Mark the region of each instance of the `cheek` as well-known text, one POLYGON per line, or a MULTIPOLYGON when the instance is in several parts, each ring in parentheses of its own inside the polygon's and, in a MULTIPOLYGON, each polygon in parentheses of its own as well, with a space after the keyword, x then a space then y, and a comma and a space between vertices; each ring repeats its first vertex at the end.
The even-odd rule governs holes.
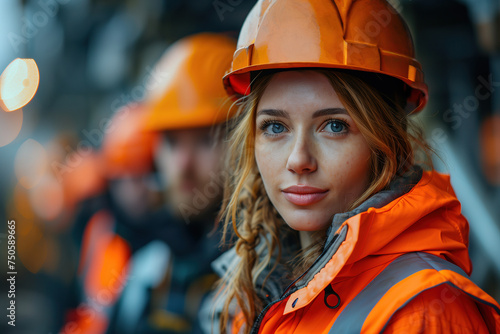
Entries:
POLYGON ((266 186, 266 190, 269 190, 267 186, 271 184, 273 181, 277 181, 276 175, 277 177, 282 171, 283 173, 282 166, 283 165, 281 162, 282 158, 280 155, 280 150, 276 149, 273 149, 272 145, 260 145, 257 141, 255 148, 255 158, 258 169, 265 186, 266 186))
POLYGON ((340 150, 328 152, 328 156, 325 166, 328 171, 327 173, 333 185, 333 188, 342 193, 342 195, 352 200, 360 196, 364 191, 368 185, 370 162, 370 150, 364 142, 356 141, 344 147, 340 150))
POLYGON ((196 155, 196 159, 194 168, 198 171, 198 175, 205 179, 209 178, 212 174, 216 174, 220 172, 224 160, 223 153, 221 146, 214 147, 204 147, 200 149, 196 155))
POLYGON ((360 196, 367 186, 368 179, 369 173, 369 155, 363 154, 364 155, 359 154, 352 157, 352 159, 347 161, 346 164, 347 173, 354 192, 359 196, 360 196))
POLYGON ((365 183, 367 183, 369 178, 371 165, 371 151, 367 143, 363 139, 360 144, 358 144, 359 149, 357 151, 353 156, 352 160, 354 165, 353 172, 359 179, 365 183))
POLYGON ((165 145, 159 145, 155 153, 154 160, 155 158, 155 163, 161 173, 163 178, 169 179, 165 181, 170 181, 170 176, 169 176, 172 172, 173 168, 172 163, 171 163, 173 159, 168 149, 165 145))

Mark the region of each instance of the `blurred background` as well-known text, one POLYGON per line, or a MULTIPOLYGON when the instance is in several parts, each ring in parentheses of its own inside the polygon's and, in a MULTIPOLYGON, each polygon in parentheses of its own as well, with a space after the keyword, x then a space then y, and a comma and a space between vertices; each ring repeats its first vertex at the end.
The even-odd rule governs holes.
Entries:
MULTIPOLYGON (((106 183, 100 174, 98 153, 109 121, 119 109, 134 101, 141 101, 147 93, 147 80, 155 75, 153 65, 169 45, 182 37, 201 31, 223 32, 236 38, 245 17, 255 2, 251 0, 23 0, 1 0, 0 5, 0 72, 16 57, 35 59, 40 71, 39 89, 33 100, 21 110, 0 113, 0 218, 0 259, 7 259, 7 220, 15 220, 17 237, 16 328, 7 326, 5 319, 0 323, 1 333, 57 333, 64 322, 64 313, 72 299, 72 283, 78 263, 80 244, 74 237, 84 200, 101 192, 106 183)), ((423 65, 430 92, 430 103, 418 117, 424 127, 427 139, 440 156, 434 161, 437 169, 451 174, 452 182, 470 224, 470 253, 474 267, 472 279, 495 298, 500 301, 500 157, 500 0, 390 0, 394 7, 407 19, 414 36, 418 58, 423 65)), ((0 309, 7 308, 6 261, 1 260, 0 309)), ((160 192, 157 180, 153 174, 147 184, 151 193, 160 192)))

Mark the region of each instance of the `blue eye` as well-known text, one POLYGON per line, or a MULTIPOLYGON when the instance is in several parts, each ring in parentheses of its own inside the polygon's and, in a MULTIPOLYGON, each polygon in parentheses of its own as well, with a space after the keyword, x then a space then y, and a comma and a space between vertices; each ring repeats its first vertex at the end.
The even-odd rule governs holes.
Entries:
POLYGON ((266 128, 267 131, 271 133, 276 134, 282 133, 285 129, 285 128, 282 124, 278 123, 270 123, 266 128))
POLYGON ((327 125, 325 129, 329 132, 337 133, 341 133, 345 131, 347 128, 346 124, 343 122, 335 120, 331 120, 327 125))

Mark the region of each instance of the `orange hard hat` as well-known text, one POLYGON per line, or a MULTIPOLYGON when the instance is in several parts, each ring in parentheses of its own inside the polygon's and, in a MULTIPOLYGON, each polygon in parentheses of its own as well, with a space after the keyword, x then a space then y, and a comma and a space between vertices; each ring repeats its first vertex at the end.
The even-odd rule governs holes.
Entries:
POLYGON ((227 36, 211 33, 201 33, 182 39, 171 46, 157 63, 150 81, 147 87, 149 91, 146 104, 149 111, 149 116, 146 121, 146 129, 156 131, 203 127, 223 122, 228 118, 230 104, 220 80, 230 66, 236 42, 227 36))
POLYGON ((112 119, 102 143, 102 157, 104 164, 104 169, 105 175, 109 178, 118 178, 130 175, 133 176, 143 175, 151 171, 153 167, 153 153, 155 149, 157 141, 157 134, 144 130, 143 126, 147 113, 143 106, 136 104, 130 104, 117 111, 112 119))
POLYGON ((99 155, 96 151, 92 150, 83 155, 76 151, 72 153, 65 159, 68 161, 73 161, 73 165, 64 169, 60 181, 63 185, 64 201, 65 208, 73 209, 78 203, 87 199, 98 195, 105 191, 106 186, 106 182, 102 174, 102 162, 99 155))
POLYGON ((238 96, 247 95, 250 91, 251 72, 269 69, 312 68, 335 68, 384 74, 402 81, 408 85, 407 112, 420 111, 427 103, 428 89, 424 81, 421 65, 416 59, 411 35, 406 24, 393 7, 384 0, 259 0, 246 18, 241 31, 230 71, 224 77, 224 86, 229 94, 238 96))

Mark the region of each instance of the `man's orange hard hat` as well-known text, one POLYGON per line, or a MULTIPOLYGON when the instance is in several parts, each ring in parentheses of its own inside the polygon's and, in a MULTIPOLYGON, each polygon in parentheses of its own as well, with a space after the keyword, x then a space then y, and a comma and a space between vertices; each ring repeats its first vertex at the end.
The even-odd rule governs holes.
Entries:
POLYGON ((149 90, 146 105, 149 111, 149 116, 146 122, 146 130, 159 131, 201 127, 209 126, 226 121, 231 104, 220 81, 225 72, 229 69, 236 43, 233 39, 220 34, 210 33, 200 33, 180 40, 171 46, 161 58, 154 69, 154 74, 146 87, 149 90))
POLYGON ((134 103, 126 106, 117 111, 113 117, 107 130, 102 144, 101 153, 104 164, 104 172, 107 178, 113 179, 128 176, 137 176, 146 174, 153 170, 153 155, 158 139, 157 134, 147 131, 143 129, 144 120, 147 115, 146 111, 142 105, 134 103))
POLYGON ((428 98, 428 89, 425 83, 421 65, 415 58, 415 53, 411 35, 406 24, 398 13, 386 0, 259 0, 246 18, 241 31, 230 71, 224 77, 223 81, 228 94, 238 96, 247 95, 250 91, 251 72, 269 69, 314 68, 330 68, 379 73, 401 80, 407 85, 408 95, 406 109, 408 113, 419 111, 425 106, 428 98))

